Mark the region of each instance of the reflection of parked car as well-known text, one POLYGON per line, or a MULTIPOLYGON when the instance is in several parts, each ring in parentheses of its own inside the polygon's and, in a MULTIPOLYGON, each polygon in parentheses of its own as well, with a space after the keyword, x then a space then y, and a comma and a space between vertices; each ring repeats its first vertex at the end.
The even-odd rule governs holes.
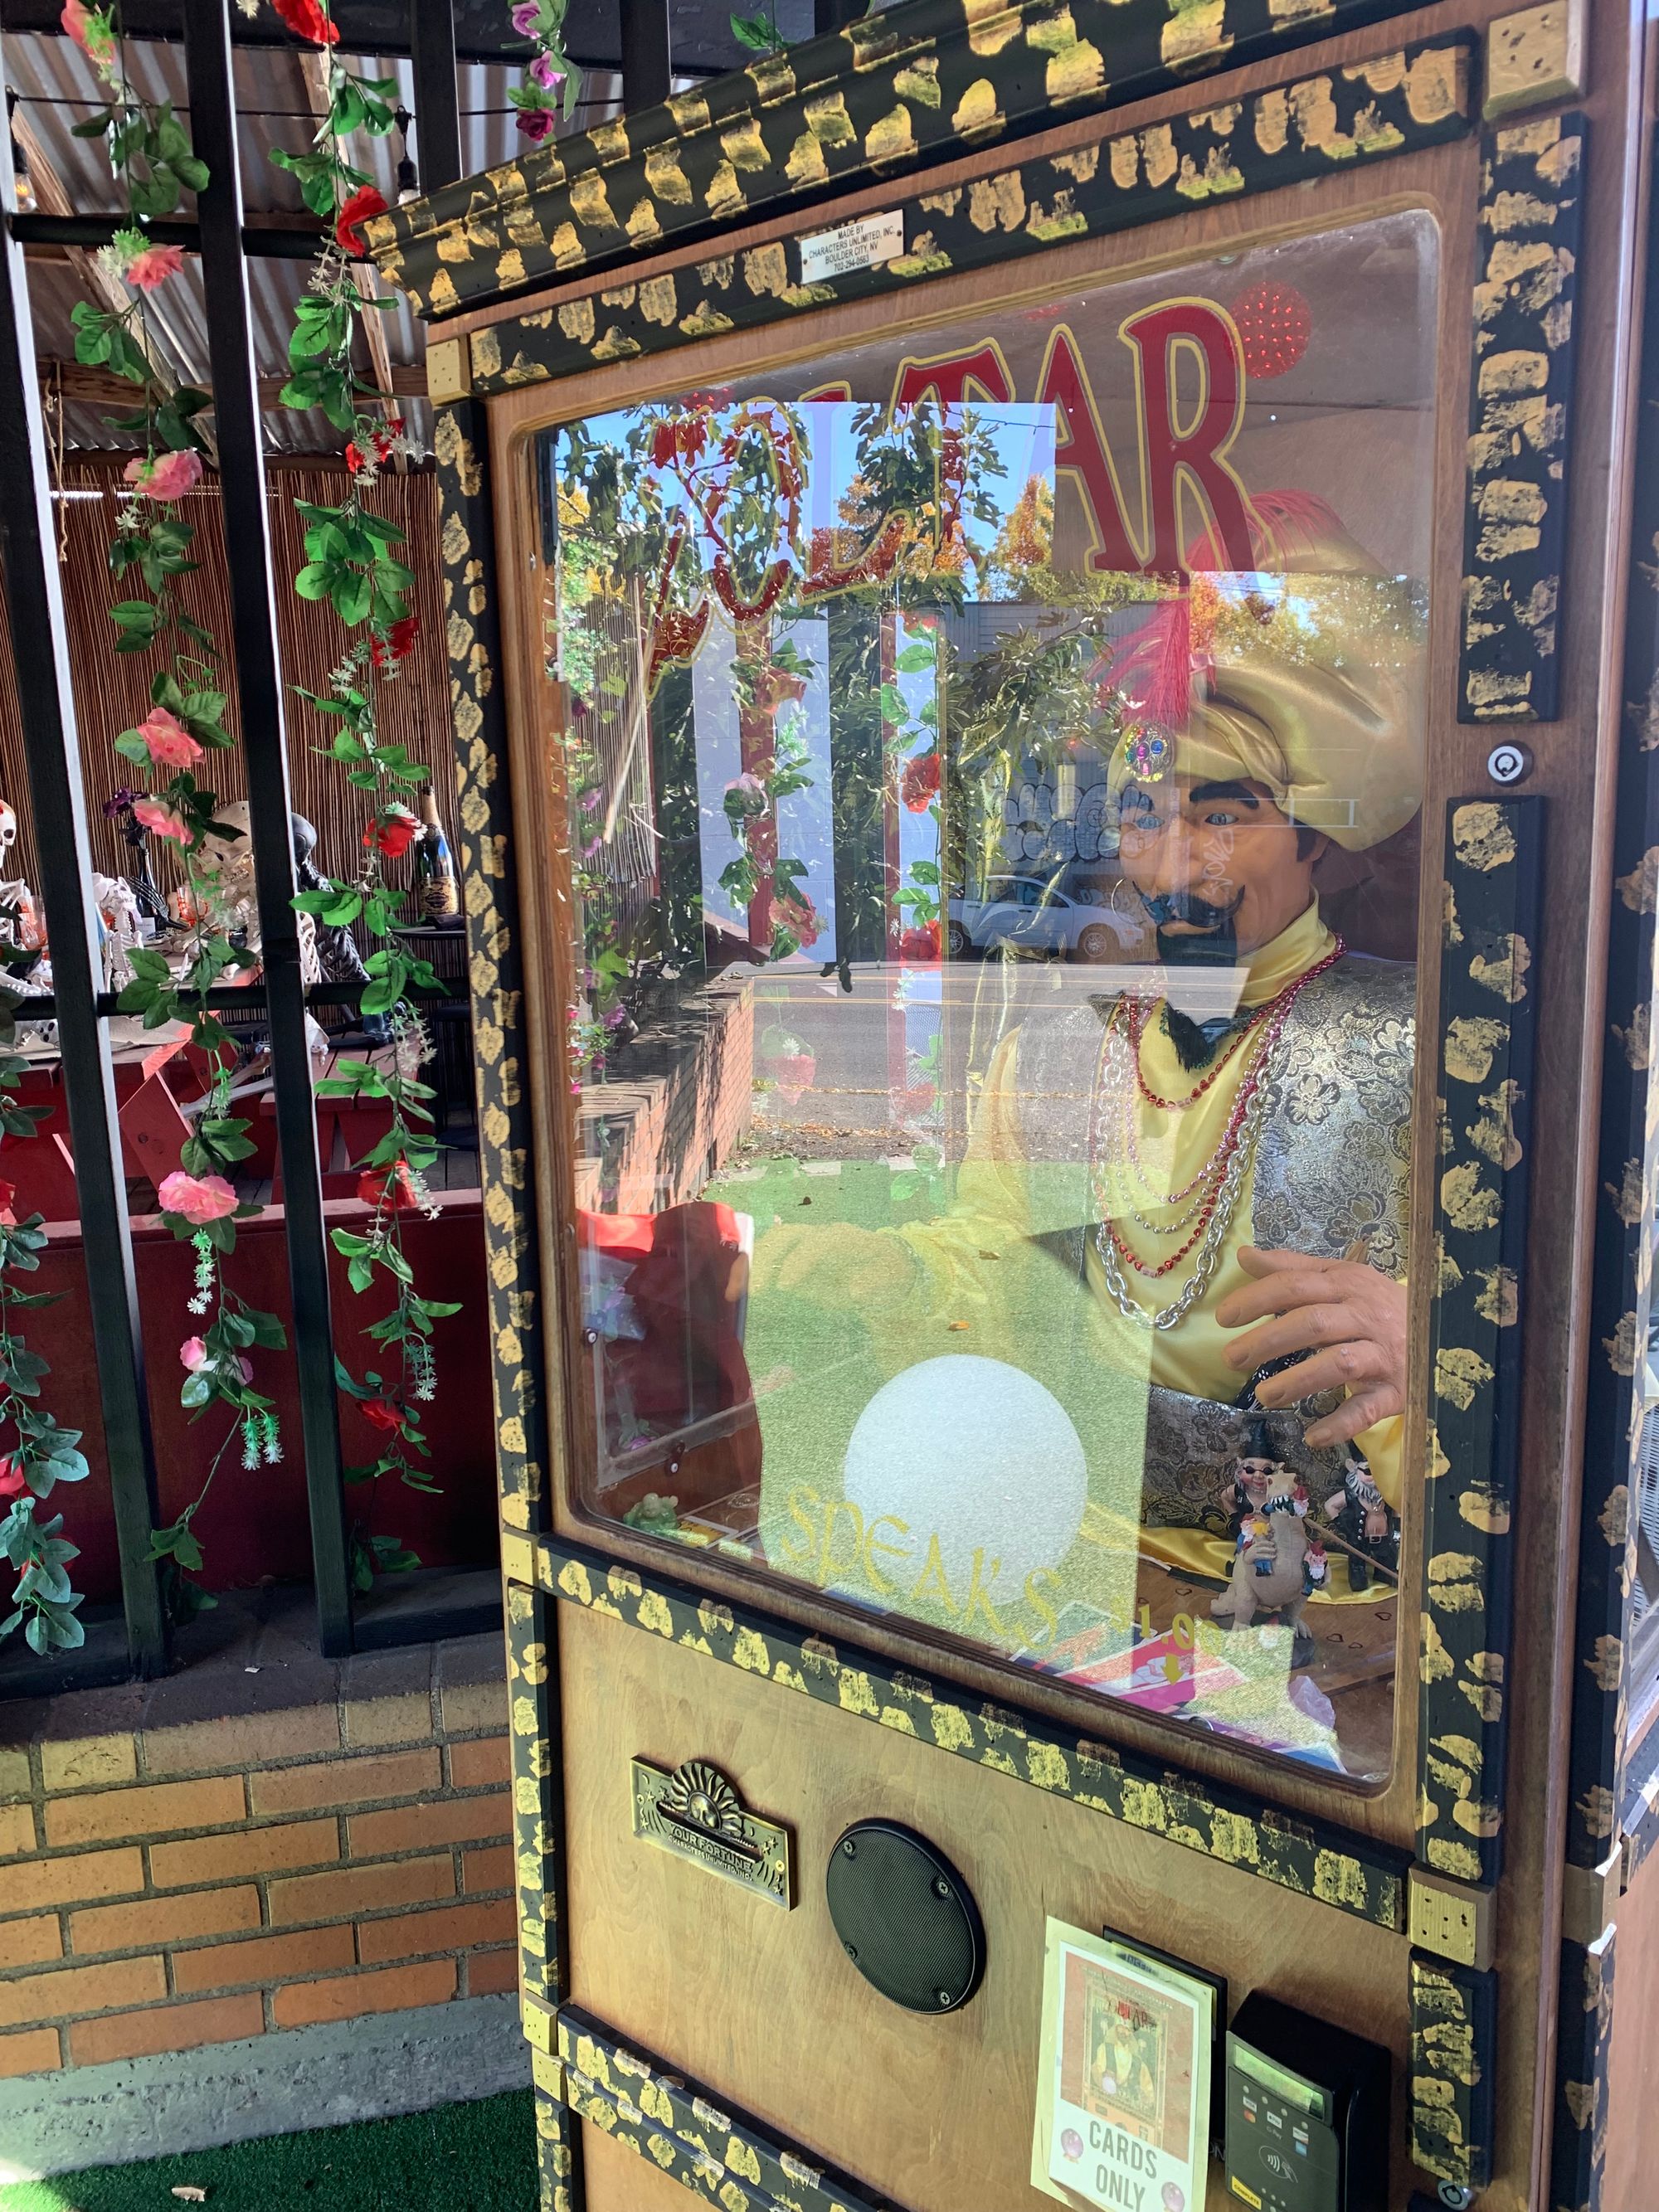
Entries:
POLYGON ((983 953, 1004 943, 1029 951, 1069 952, 1087 960, 1104 960, 1139 943, 1142 926, 1114 908, 1107 884, 1080 874, 1052 880, 1015 875, 993 878, 977 898, 951 897, 948 908, 948 943, 951 954, 960 958, 971 950, 983 953))

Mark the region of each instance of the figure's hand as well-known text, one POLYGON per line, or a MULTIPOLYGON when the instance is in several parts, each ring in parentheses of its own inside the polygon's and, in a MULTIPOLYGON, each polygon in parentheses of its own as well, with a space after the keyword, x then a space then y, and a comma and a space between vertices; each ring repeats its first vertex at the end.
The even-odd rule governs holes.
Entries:
POLYGON ((1277 1408, 1333 1389, 1346 1390, 1346 1402, 1308 1429, 1304 1441, 1315 1449, 1346 1443, 1379 1420, 1403 1412, 1406 1397, 1407 1298, 1406 1287, 1362 1262, 1243 1247, 1238 1257, 1253 1284, 1230 1294, 1216 1309, 1216 1320, 1228 1328, 1260 1322, 1226 1352, 1228 1364, 1247 1376, 1273 1359, 1305 1352, 1310 1357, 1257 1386, 1257 1402, 1265 1409, 1277 1408))
POLYGON ((913 1289, 916 1270, 910 1253, 898 1238, 844 1224, 803 1224, 776 1225, 757 1235, 751 1265, 750 1291, 755 1297, 782 1293, 810 1297, 822 1308, 885 1309, 899 1303, 913 1289))

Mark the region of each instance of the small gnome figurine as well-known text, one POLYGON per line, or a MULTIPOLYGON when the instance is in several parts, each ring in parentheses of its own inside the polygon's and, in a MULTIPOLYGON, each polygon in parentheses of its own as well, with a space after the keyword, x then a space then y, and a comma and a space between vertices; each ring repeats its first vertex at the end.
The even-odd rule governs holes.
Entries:
POLYGON ((1370 1586, 1372 1562, 1397 1575, 1400 1548, 1400 1520, 1387 1504, 1371 1476, 1368 1462, 1358 1450, 1350 1444, 1344 1466, 1342 1486, 1324 1501, 1324 1513, 1334 1532, 1348 1545, 1347 1568, 1350 1588, 1361 1592, 1370 1586))

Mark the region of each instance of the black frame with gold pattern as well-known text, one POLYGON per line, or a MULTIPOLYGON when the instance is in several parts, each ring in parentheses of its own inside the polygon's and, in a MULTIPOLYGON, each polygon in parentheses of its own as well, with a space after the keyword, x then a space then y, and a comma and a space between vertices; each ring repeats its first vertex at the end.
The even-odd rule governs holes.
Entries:
MULTIPOLYGON (((743 2081, 700 2090, 570 2001, 558 1616, 570 1607, 942 1751, 1162 1840, 1190 1869, 1223 1868, 1316 1902, 1400 1939, 1410 2075, 1399 2131, 1418 2175, 1517 2205, 1545 2185, 1551 2147, 1498 2112, 1504 2085, 1530 2110, 1547 2045, 1504 2000, 1517 1915, 1538 1922, 1560 2030, 1554 2202, 1597 2203, 1604 2161, 1579 2157, 1582 2067, 1605 2069, 1611 2003, 1611 1926, 1589 1928, 1565 1875, 1551 1803, 1505 1853, 1511 1739, 1536 1753, 1572 1648, 1538 1658, 1537 1595, 1571 1571, 1564 1532, 1535 1502, 1547 1467, 1577 1497, 1577 1397, 1543 1395, 1522 1346, 1566 1345, 1589 1238, 1574 1208, 1528 1219, 1547 995, 1600 963, 1605 911, 1567 925, 1560 886, 1595 877, 1613 805, 1612 757, 1583 770, 1583 805, 1561 809, 1550 724, 1595 727, 1603 693, 1638 679, 1616 665, 1622 606, 1571 603, 1575 485, 1606 473, 1622 527, 1637 247, 1645 217, 1647 162, 1638 161, 1640 19, 1598 10, 1586 80, 1581 3, 1477 21, 1374 4, 1171 10, 1157 0, 979 7, 971 0, 906 0, 896 9, 379 219, 367 231, 380 267, 434 323, 431 358, 477 1071, 507 1613, 523 2013, 535 2057, 544 2208, 584 2204, 580 2118, 713 2203, 801 2209, 888 2202, 825 2162, 846 2145, 797 2146, 776 2124, 733 2117, 743 2081), (1223 192, 1228 204, 1372 167, 1385 203, 1391 161, 1463 140, 1473 143, 1466 505, 1439 521, 1464 547, 1451 715, 1482 726, 1470 771, 1508 726, 1531 784, 1518 796, 1469 772, 1444 808, 1435 1060, 1429 1362, 1419 1543, 1418 1825, 1411 1850, 1357 1823, 1339 1793, 1318 1815, 1173 1763, 1167 1743, 1097 1741, 1050 1711, 994 1705, 892 1637, 834 1636, 681 1557, 574 1540, 556 1510, 562 1409, 558 1288, 568 1255, 530 1074, 538 1044, 526 1005, 525 754, 509 741, 497 526, 509 508, 491 404, 534 386, 787 323, 890 295, 919 308, 943 275, 1000 271, 1085 240, 1176 218, 1223 192), (796 258, 797 213, 835 196, 912 210, 905 260, 807 285, 796 258), (1583 359, 1591 123, 1602 203, 1629 204, 1593 295, 1613 337, 1583 359), (1088 115, 1101 117, 1093 158, 1016 139, 1088 115), (1539 1297, 1540 1268, 1565 1258, 1565 1297, 1539 1297)), ((1614 1794, 1598 1711, 1575 1727, 1574 1801, 1614 1794)), ((1565 1104, 1538 1140, 1569 1180, 1589 1141, 1565 1104)), ((1567 1857, 1590 1863, 1573 1815, 1567 1857)), ((1622 773, 1647 775, 1645 735, 1622 773)), ((1638 986, 1650 988, 1649 920, 1638 986)))

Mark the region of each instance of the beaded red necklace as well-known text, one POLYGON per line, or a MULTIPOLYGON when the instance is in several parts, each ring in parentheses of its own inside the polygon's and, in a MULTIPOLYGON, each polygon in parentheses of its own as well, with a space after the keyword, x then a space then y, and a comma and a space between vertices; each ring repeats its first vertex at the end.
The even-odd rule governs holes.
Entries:
POLYGON ((1167 1098, 1147 1085, 1141 1066, 1142 1042, 1159 1001, 1140 999, 1120 1000, 1105 1022, 1091 1111, 1090 1162, 1097 1217, 1097 1239, 1109 1290, 1121 1310, 1146 1327, 1168 1328, 1182 1318, 1201 1293, 1217 1264, 1237 1200, 1266 1096, 1265 1080, 1290 1016, 1302 993, 1345 954, 1346 947, 1339 936, 1328 954, 1253 1012, 1208 1073, 1185 1098, 1167 1098), (1138 1135, 1140 1103, 1161 1111, 1180 1113, 1194 1106, 1243 1055, 1249 1060, 1215 1152, 1185 1186, 1159 1195, 1146 1178, 1138 1135), (1164 1279, 1197 1249, 1198 1264, 1171 1305, 1152 1315, 1133 1297, 1121 1271, 1125 1267, 1151 1282, 1164 1279), (1116 1227, 1124 1216, 1154 1237, 1182 1237, 1176 1249, 1159 1262, 1143 1261, 1116 1227), (1149 1220, 1133 1201, 1137 1195, 1142 1207, 1164 1211, 1164 1221, 1149 1220), (1171 1224, 1166 1216, 1190 1200, 1188 1210, 1171 1224))

